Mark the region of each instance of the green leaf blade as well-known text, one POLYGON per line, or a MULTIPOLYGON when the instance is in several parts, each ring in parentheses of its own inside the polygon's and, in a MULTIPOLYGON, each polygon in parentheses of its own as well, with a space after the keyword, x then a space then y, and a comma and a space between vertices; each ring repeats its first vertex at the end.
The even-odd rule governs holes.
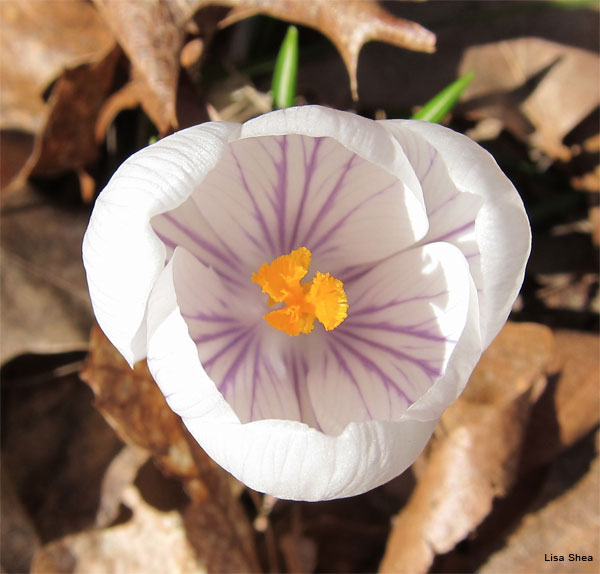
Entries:
POLYGON ((272 83, 273 105, 274 109, 281 109, 293 106, 294 100, 296 93, 299 51, 298 44, 298 29, 294 26, 290 26, 283 41, 276 60, 272 83))
POLYGON ((430 100, 419 110, 411 118, 435 123, 439 123, 454 106, 475 75, 471 72, 454 81, 430 100))

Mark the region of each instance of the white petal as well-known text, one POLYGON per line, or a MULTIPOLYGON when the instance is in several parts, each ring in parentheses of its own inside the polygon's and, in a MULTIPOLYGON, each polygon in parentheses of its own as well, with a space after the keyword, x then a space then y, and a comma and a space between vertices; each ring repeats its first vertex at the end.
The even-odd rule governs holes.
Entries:
MULTIPOLYGON (((380 122, 401 144, 420 177, 428 211, 433 211, 447 201, 442 211, 445 215, 442 223, 455 222, 455 230, 466 223, 464 219, 465 208, 469 202, 459 197, 454 198, 455 189, 479 196, 483 201, 475 220, 474 239, 479 252, 470 250, 474 245, 468 233, 462 245, 449 236, 445 240, 451 241, 461 248, 470 261, 474 280, 479 294, 483 345, 487 347, 502 327, 521 286, 530 249, 530 231, 526 213, 521 200, 514 187, 499 168, 490 154, 467 137, 436 124, 414 121, 391 120, 380 122), (442 160, 453 185, 447 187, 427 185, 427 167, 433 158, 436 165, 442 160)), ((436 231, 432 231, 432 240, 436 239, 436 231)))
POLYGON ((410 224, 415 237, 421 238, 427 232, 427 222, 423 212, 424 208, 423 197, 419 181, 403 150, 384 128, 377 123, 354 114, 339 111, 318 106, 301 106, 272 112, 246 122, 242 127, 239 138, 246 138, 295 134, 317 138, 328 137, 336 140, 349 150, 370 163, 381 167, 400 181, 405 187, 405 201, 409 204, 412 217, 410 224))
MULTIPOLYGON (((198 356, 205 370, 242 422, 271 418, 302 421, 314 426, 315 422, 304 381, 306 367, 297 346, 302 342, 273 329, 262 318, 268 309, 265 295, 260 294, 260 288, 248 281, 246 292, 235 296, 228 288, 227 281, 222 280, 213 270, 206 267, 184 249, 178 246, 172 258, 172 269, 178 306, 186 322, 190 336, 197 346, 198 356)), ((165 296, 155 289, 150 302, 165 296)))
POLYGON ((183 202, 216 164, 221 156, 227 139, 240 128, 237 124, 220 123, 201 125, 179 132, 133 155, 119 168, 97 200, 83 244, 83 256, 93 308, 99 324, 112 342, 131 364, 146 355, 145 316, 148 296, 164 264, 166 253, 165 247, 150 226, 150 220, 154 215, 174 208, 183 202))
POLYGON ((470 278, 468 289, 468 299, 469 303, 466 322, 461 336, 456 345, 442 376, 435 383, 420 399, 409 407, 406 414, 415 419, 426 421, 436 417, 440 417, 443 413, 459 396, 467 384, 472 372, 480 358, 483 349, 480 331, 479 302, 478 295, 473 279, 470 278))
POLYGON ((160 275, 152 294, 148 309, 148 363, 151 371, 172 409, 181 416, 193 436, 214 460, 251 488, 282 498, 302 500, 322 500, 357 495, 386 482, 406 469, 420 453, 432 433, 436 420, 413 420, 406 416, 394 423, 372 422, 349 425, 342 434, 336 437, 328 436, 298 421, 266 420, 242 424, 202 367, 194 344, 178 305, 173 276, 173 260, 160 275))
MULTIPOLYGON (((333 273, 337 267, 377 261, 412 245, 423 236, 428 228, 424 208, 402 181, 378 165, 364 159, 333 139, 293 135, 241 139, 231 143, 218 165, 207 177, 190 199, 175 213, 155 218, 155 226, 166 240, 182 241, 182 227, 195 230, 187 236, 197 235, 198 239, 183 244, 203 261, 214 266, 222 276, 226 274, 223 264, 245 278, 263 264, 302 246, 311 249, 315 264, 333 273), (175 217, 179 222, 165 221, 166 217, 175 217), (228 230, 217 235, 216 230, 228 230)), ((390 145, 391 138, 382 130, 390 145)))
POLYGON ((258 421, 244 425, 232 424, 207 424, 199 418, 184 418, 187 428, 211 457, 249 487, 285 499, 315 501, 355 496, 381 485, 402 473, 419 455, 429 439, 437 421, 417 421, 406 417, 397 422, 352 423, 340 436, 332 437, 296 422, 275 420, 258 421))
POLYGON ((338 434, 349 422, 367 420, 397 420, 406 409, 427 393, 444 372, 465 327, 469 305, 470 274, 466 260, 457 248, 447 243, 437 243, 414 248, 381 262, 364 275, 345 284, 349 304, 348 317, 337 329, 314 338, 314 344, 309 355, 308 387, 319 425, 327 434, 338 434))

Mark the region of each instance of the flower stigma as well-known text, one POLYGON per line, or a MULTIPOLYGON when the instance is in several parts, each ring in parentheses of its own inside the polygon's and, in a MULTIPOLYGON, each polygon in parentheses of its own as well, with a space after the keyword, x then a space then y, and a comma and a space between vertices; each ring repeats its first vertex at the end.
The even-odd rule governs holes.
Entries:
POLYGON ((343 282, 326 273, 317 272, 311 283, 299 283, 308 272, 312 256, 311 251, 305 247, 301 247, 286 255, 281 256, 269 263, 264 263, 252 277, 252 281, 261 286, 263 293, 269 295, 269 307, 284 302, 284 307, 267 313, 264 318, 270 326, 295 337, 301 333, 310 333, 314 328, 315 319, 322 323, 327 331, 333 330, 341 324, 347 316, 348 304, 343 282))

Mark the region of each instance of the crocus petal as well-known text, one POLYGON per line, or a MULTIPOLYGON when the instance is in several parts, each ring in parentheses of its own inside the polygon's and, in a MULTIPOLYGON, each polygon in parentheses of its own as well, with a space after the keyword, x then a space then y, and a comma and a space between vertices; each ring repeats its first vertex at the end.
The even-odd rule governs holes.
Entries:
POLYGON ((83 243, 83 256, 93 308, 99 324, 115 346, 131 364, 146 355, 145 315, 148 296, 165 263, 166 249, 151 227, 150 220, 154 215, 173 209, 183 202, 219 161, 227 141, 239 128, 238 124, 220 123, 200 125, 178 133, 134 155, 119 168, 97 201, 83 243))
POLYGON ((466 323, 469 304, 470 275, 466 260, 457 248, 447 243, 437 243, 411 249, 381 262, 364 275, 345 284, 350 307, 348 317, 335 331, 313 336, 311 351, 308 355, 309 370, 307 383, 319 426, 327 434, 338 434, 351 421, 374 420, 396 420, 412 404, 419 400, 443 374, 466 323))
POLYGON ((421 421, 405 416, 397 422, 382 422, 352 423, 337 437, 326 435, 302 423, 284 420, 265 420, 242 424, 202 367, 196 349, 178 305, 173 276, 173 260, 160 275, 150 299, 148 310, 148 363, 151 371, 172 409, 180 415, 193 436, 213 459, 240 480, 252 488, 281 498, 303 500, 323 500, 357 495, 386 482, 407 468, 419 454, 432 433, 436 420, 421 421))
POLYGON ((250 487, 284 499, 321 500, 356 495, 386 482, 406 469, 422 451, 444 409, 461 393, 482 351, 503 324, 522 279, 530 241, 526 215, 517 193, 488 154, 468 139, 436 125, 396 121, 375 122, 342 112, 309 106, 273 112, 244 124, 206 124, 180 132, 133 156, 120 168, 99 198, 84 243, 84 257, 94 310, 105 333, 131 363, 147 353, 149 368, 172 409, 181 416, 192 435, 214 460, 250 487), (305 324, 296 337, 271 327, 262 317, 286 304, 316 324, 311 334, 305 324), (298 268, 307 291, 295 292, 287 271, 261 267, 301 247, 307 264, 298 268))
POLYGON ((302 106, 275 111, 253 119, 243 124, 238 138, 247 138, 293 134, 303 135, 315 138, 327 137, 332 138, 354 153, 366 160, 381 167, 401 180, 413 196, 417 203, 424 207, 420 184, 404 152, 389 135, 384 128, 380 129, 378 124, 355 114, 348 113, 317 106, 302 106))
MULTIPOLYGON (((244 280, 263 264, 300 247, 312 250, 315 264, 328 271, 337 265, 369 263, 382 259, 412 245, 426 234, 428 224, 419 190, 415 194, 394 174, 362 157, 331 138, 317 138, 298 135, 246 138, 231 142, 216 167, 179 210, 155 218, 154 226, 167 243, 180 241, 183 227, 194 230, 196 247, 186 244, 187 248, 208 264, 222 262, 244 280), (227 229, 227 233, 215 236, 214 229, 227 229), (198 249, 200 242, 205 245, 202 252, 198 249)), ((387 133, 372 123, 390 147, 399 147, 387 133)))
POLYGON ((475 240, 480 255, 469 251, 471 247, 465 247, 465 255, 472 259, 472 273, 479 294, 482 337, 484 348, 488 346, 504 324, 523 281, 525 266, 530 250, 530 232, 527 217, 521 200, 515 188, 502 172, 491 155, 467 137, 436 124, 406 120, 390 120, 380 122, 401 144, 420 177, 428 211, 445 202, 440 195, 445 193, 447 204, 443 209, 447 212, 446 222, 453 218, 462 225, 461 210, 465 202, 458 198, 454 198, 455 190, 477 195, 483 200, 476 217, 475 226, 475 240), (432 159, 434 163, 443 162, 453 185, 443 187, 428 185, 426 167, 432 159))
MULTIPOLYGON (((315 423, 306 389, 301 382, 305 371, 300 356, 288 336, 273 329, 262 320, 265 302, 263 296, 253 290, 243 299, 233 296, 226 283, 211 269, 205 266, 183 248, 177 247, 166 273, 173 273, 173 283, 179 308, 188 327, 189 335, 197 346, 197 355, 208 375, 242 422, 270 418, 276 418, 315 423)), ((153 292, 151 301, 169 296, 163 294, 164 280, 153 292)))

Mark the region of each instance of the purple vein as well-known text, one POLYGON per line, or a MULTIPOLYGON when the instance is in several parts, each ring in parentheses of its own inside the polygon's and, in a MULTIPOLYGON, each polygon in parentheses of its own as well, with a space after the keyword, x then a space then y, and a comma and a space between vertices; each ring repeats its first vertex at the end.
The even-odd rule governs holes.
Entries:
MULTIPOLYGON (((246 357, 248 349, 253 340, 251 335, 242 347, 222 379, 218 385, 219 390, 224 394, 242 365, 246 357)), ((244 336, 249 335, 248 330, 242 335, 244 336)))
POLYGON ((332 190, 316 216, 314 217, 310 227, 306 234, 306 238, 310 238, 314 233, 316 229, 320 224, 323 219, 332 209, 343 186, 346 176, 351 169, 354 162, 358 156, 353 154, 342 169, 336 182, 332 190))
POLYGON ((299 383, 299 377, 297 361, 296 356, 293 349, 290 352, 290 360, 292 368, 292 378, 294 391, 298 402, 298 406, 300 418, 300 422, 305 422, 303 413, 299 383))
POLYGON ((359 394, 360 399, 366 411, 369 418, 374 419, 370 411, 361 389, 354 375, 344 359, 335 347, 335 346, 329 343, 329 348, 335 357, 338 363, 341 368, 346 374, 350 380, 357 390, 359 394))
POLYGON ((207 333, 198 336, 193 339, 194 343, 198 344, 208 342, 240 332, 244 328, 238 325, 224 330, 211 333, 207 333))
MULTIPOLYGON (((223 248, 229 255, 230 258, 238 263, 242 263, 242 259, 240 257, 223 239, 220 234, 217 233, 212 225, 209 220, 205 217, 203 217, 204 221, 203 224, 210 229, 219 242, 223 248)), ((239 270, 239 264, 238 267, 239 270)))
POLYGON ((430 152, 429 164, 425 171, 419 178, 421 184, 426 180, 434 163, 437 153, 435 149, 431 148, 430 152))
POLYGON ((387 186, 371 195, 363 200, 342 217, 326 232, 317 240, 312 245, 313 249, 316 250, 320 248, 325 241, 330 239, 332 235, 339 230, 339 228, 343 226, 351 216, 359 210, 366 204, 386 192, 394 186, 396 182, 392 182, 387 186))
POLYGON ((262 213, 248 184, 245 172, 235 152, 231 149, 232 155, 236 163, 242 182, 244 188, 252 203, 254 210, 254 216, 260 227, 264 237, 270 248, 275 253, 275 245, 262 213))
POLYGON ((276 203, 275 212, 277 218, 278 226, 279 242, 280 252, 285 254, 285 236, 286 232, 285 225, 287 202, 287 179, 288 163, 287 150, 288 146, 287 137, 283 136, 279 144, 281 151, 281 162, 275 162, 275 158, 271 157, 275 163, 278 179, 275 190, 276 203))
POLYGON ((164 213, 160 216, 168 221, 178 230, 187 236, 197 245, 216 258, 220 260, 225 264, 231 267, 237 267, 237 263, 225 254, 209 241, 199 235, 197 232, 181 222, 170 213, 164 213))
POLYGON ((476 221, 472 220, 464 224, 459 227, 439 236, 434 238, 428 239, 428 242, 432 242, 443 241, 456 235, 468 230, 468 229, 473 227, 475 222, 476 221))
POLYGON ((301 140, 304 157, 305 173, 305 181, 300 202, 296 216, 288 250, 289 253, 296 245, 300 223, 303 215, 312 182, 316 169, 316 163, 319 149, 325 139, 320 138, 316 140, 311 155, 310 160, 306 163, 306 152, 305 139, 303 136, 301 140))
POLYGON ((405 326, 395 325, 386 321, 382 321, 378 322, 352 322, 352 328, 370 329, 379 330, 400 334, 437 342, 446 342, 455 343, 456 341, 451 340, 441 335, 425 331, 416 330, 409 326, 405 326))
POLYGON ((411 363, 417 366, 430 377, 437 377, 441 374, 439 370, 431 366, 429 361, 416 358, 391 347, 388 346, 358 335, 348 330, 338 332, 340 334, 366 344, 392 356, 397 359, 403 360, 411 363))
POLYGON ((236 318, 222 315, 211 314, 207 314, 202 312, 198 312, 193 314, 182 313, 182 316, 187 319, 194 320, 198 320, 207 322, 224 323, 230 323, 238 321, 236 318))
POLYGON ((257 342, 255 349, 253 361, 252 392, 251 397, 250 420, 254 420, 254 410, 256 399, 256 390, 259 383, 258 382, 260 373, 259 372, 260 343, 257 342))
MULTIPOLYGON (((205 267, 214 269, 214 270, 222 279, 227 281, 240 287, 243 287, 243 284, 229 275, 222 271, 217 267, 207 262, 207 260, 200 257, 196 254, 193 256, 200 261, 205 267)), ((173 250, 181 245, 155 229, 156 234, 159 238, 165 245, 173 250)))
POLYGON ((229 350, 236 346, 239 342, 252 333, 251 329, 246 330, 232 340, 219 351, 207 360, 202 361, 203 366, 207 369, 212 365, 229 350))
MULTIPOLYGON (((351 316, 348 317, 348 321, 358 316, 366 314, 371 314, 387 310, 393 307, 422 300, 430 301, 449 293, 445 290, 434 294, 419 295, 403 299, 397 299, 381 305, 374 305, 353 311, 351 316)), ((357 297, 353 298, 353 306, 356 307, 358 301, 359 301, 371 290, 367 290, 357 297)))
MULTIPOLYGON (((368 358, 354 347, 346 342, 338 339, 338 343, 345 347, 350 352, 352 357, 358 360, 366 369, 375 373, 381 379, 387 391, 391 388, 395 390, 398 395, 399 395, 410 404, 413 402, 406 394, 404 390, 379 367, 370 359, 368 358)), ((405 379, 408 378, 404 374, 405 379)))
POLYGON ((428 215, 430 218, 454 200, 460 195, 460 192, 458 192, 444 200, 442 203, 432 210, 428 211, 428 215))

